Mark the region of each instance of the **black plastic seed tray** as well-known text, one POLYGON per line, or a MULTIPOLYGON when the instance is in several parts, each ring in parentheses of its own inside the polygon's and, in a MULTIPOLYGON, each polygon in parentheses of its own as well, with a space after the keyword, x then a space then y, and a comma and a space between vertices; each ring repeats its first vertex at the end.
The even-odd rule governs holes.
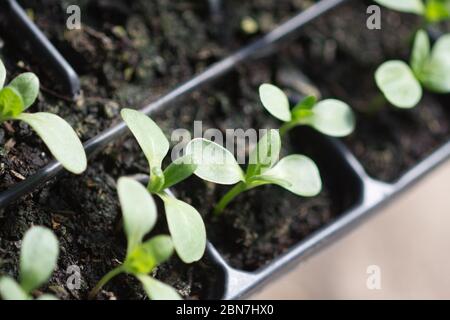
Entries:
MULTIPOLYGON (((215 248, 213 244, 208 243, 207 254, 221 269, 220 278, 217 282, 223 284, 211 290, 210 298, 235 299, 244 298, 268 281, 274 279, 277 275, 305 259, 371 215, 374 210, 414 183, 439 164, 450 157, 450 142, 444 144, 424 160, 408 171, 395 183, 389 184, 372 179, 367 175, 362 166, 345 146, 338 140, 323 136, 307 130, 307 134, 312 134, 321 158, 333 159, 334 171, 340 174, 335 178, 340 188, 352 198, 353 206, 332 222, 291 248, 289 251, 273 260, 270 264, 255 272, 246 272, 232 268, 215 248)), ((347 0, 322 0, 284 23, 262 38, 213 65, 193 78, 177 87, 156 101, 142 108, 143 112, 150 115, 181 97, 210 83, 242 63, 250 63, 253 58, 260 57, 262 52, 268 54, 275 52, 279 43, 289 40, 304 25, 347 0)), ((32 22, 28 20, 15 0, 7 0, 8 18, 20 28, 24 30, 31 43, 40 54, 51 58, 53 66, 63 81, 67 81, 69 91, 75 94, 80 86, 75 72, 32 22)), ((0 209, 25 196, 56 176, 63 170, 59 162, 53 161, 34 175, 0 194, 0 209)), ((126 133, 127 128, 122 122, 83 144, 89 156, 105 147, 109 143, 126 133)), ((300 134, 294 130, 293 134, 300 134)))

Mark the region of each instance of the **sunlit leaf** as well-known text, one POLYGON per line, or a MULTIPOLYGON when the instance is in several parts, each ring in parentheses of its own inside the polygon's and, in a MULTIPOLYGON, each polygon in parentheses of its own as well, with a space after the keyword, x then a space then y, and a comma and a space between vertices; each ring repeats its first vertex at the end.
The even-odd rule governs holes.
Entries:
POLYGON ((261 176, 262 178, 267 177, 271 182, 275 183, 297 195, 307 197, 317 196, 316 195, 321 192, 322 184, 319 171, 316 165, 312 160, 305 156, 299 155, 291 155, 282 159, 271 169, 267 171, 261 176))
POLYGON ((324 134, 336 137, 343 137, 352 133, 355 127, 355 118, 352 110, 347 104, 341 101, 333 99, 328 99, 318 102, 313 108, 313 114, 308 121, 310 125, 320 132, 324 133, 324 134))
POLYGON ((416 76, 419 76, 430 55, 430 49, 431 51, 429 38, 424 30, 419 30, 416 35, 412 52, 411 61, 411 66, 416 76))
POLYGON ((201 138, 191 140, 186 149, 188 154, 191 154, 194 162, 197 166, 197 167, 194 173, 199 177, 205 180, 220 184, 230 185, 238 182, 244 179, 244 174, 242 170, 233 155, 226 149, 214 142, 201 138))
POLYGON ((143 185, 132 179, 123 177, 118 180, 117 188, 123 216, 125 233, 128 241, 128 246, 127 253, 130 254, 136 246, 137 246, 141 243, 143 238, 155 225, 157 217, 157 211, 155 203, 151 195, 143 185))
POLYGON ((20 258, 20 284, 24 291, 28 293, 44 284, 50 277, 56 266, 59 250, 58 241, 53 233, 47 228, 36 226, 27 231, 23 239, 20 258))
POLYGON ((9 277, 4 277, 0 278, 0 297, 4 300, 27 300, 31 298, 28 295, 20 286, 15 280, 9 277))
POLYGON ((28 72, 18 75, 13 81, 9 83, 8 87, 14 88, 21 95, 24 105, 24 111, 33 104, 38 96, 39 92, 39 80, 37 76, 33 73, 28 72))
POLYGON ((18 92, 14 88, 10 87, 6 87, 0 90, 0 116, 1 120, 6 120, 18 115, 22 112, 24 108, 24 104, 22 98, 18 92))
POLYGON ((149 163, 151 170, 155 168, 161 168, 162 162, 169 150, 169 142, 159 127, 152 119, 141 112, 130 109, 122 109, 121 114, 122 117, 138 142, 144 153, 149 163))
POLYGON ((149 276, 145 275, 137 275, 137 277, 141 282, 145 291, 150 299, 155 300, 181 300, 181 298, 175 289, 149 276))
POLYGON ((387 99, 392 104, 400 108, 411 108, 417 105, 420 101, 422 97, 422 88, 419 82, 415 77, 413 72, 407 64, 401 61, 388 61, 381 65, 377 70, 375 75, 376 83, 387 99))
POLYGON ((15 119, 24 121, 30 125, 37 133, 46 145, 54 157, 69 171, 76 174, 82 173, 87 168, 87 158, 83 146, 74 130, 65 120, 54 114, 39 112, 41 113, 23 113, 15 117, 15 119))
POLYGON ((164 202, 167 220, 170 232, 175 249, 179 257, 186 263, 191 263, 197 261, 202 258, 206 247, 206 232, 204 223, 201 216, 195 208, 184 202, 165 195, 162 198, 164 202))
POLYGON ((275 86, 270 84, 264 84, 260 86, 259 91, 260 98, 263 105, 267 110, 271 114, 275 117, 282 121, 286 122, 291 120, 291 114, 290 110, 289 101, 287 97, 282 90, 275 86))

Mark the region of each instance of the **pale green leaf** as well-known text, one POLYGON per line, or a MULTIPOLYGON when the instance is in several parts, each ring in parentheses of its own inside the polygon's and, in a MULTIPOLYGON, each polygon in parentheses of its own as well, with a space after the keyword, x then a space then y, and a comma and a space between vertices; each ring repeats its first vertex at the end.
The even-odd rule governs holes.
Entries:
POLYGON ((23 291, 23 290, 17 282, 13 279, 9 277, 4 277, 0 278, 0 297, 4 300, 29 300, 30 298, 27 293, 23 291))
POLYGON ((377 70, 375 74, 376 83, 388 101, 395 106, 401 108, 411 108, 417 105, 420 101, 422 97, 422 88, 419 82, 410 68, 407 64, 401 61, 388 61, 381 65, 377 70))
POLYGON ((267 171, 261 176, 262 178, 266 177, 275 183, 297 195, 307 197, 315 196, 321 191, 322 185, 320 174, 316 165, 312 160, 305 156, 299 155, 291 155, 282 159, 271 169, 267 171))
POLYGON ((423 69, 421 74, 420 79, 426 88, 434 92, 441 93, 450 93, 450 35, 448 34, 439 38, 439 39, 434 46, 430 57, 423 69))
POLYGON ((195 208, 184 202, 168 196, 164 195, 162 197, 164 202, 168 226, 176 252, 181 259, 186 263, 191 263, 200 260, 204 253, 206 246, 206 232, 204 223, 201 216, 195 208))
POLYGON ((377 3, 390 9, 402 12, 411 13, 421 15, 425 14, 425 8, 424 4, 422 0, 373 0, 377 3))
POLYGON ((266 169, 271 168, 279 159, 280 152, 281 148, 281 139, 278 130, 272 129, 268 131, 268 133, 261 138, 258 143, 255 147, 251 152, 249 156, 249 164, 247 170, 247 177, 259 174, 266 169))
POLYGON ((6 69, 1 59, 0 60, 0 89, 2 89, 5 83, 6 77, 6 69))
POLYGON ((20 284, 24 291, 28 293, 44 284, 50 277, 55 268, 59 252, 59 248, 58 241, 52 231, 43 227, 35 226, 26 232, 22 244, 20 259, 20 284))
POLYGON ((130 109, 122 109, 121 114, 122 117, 138 142, 144 153, 149 163, 151 171, 155 168, 160 169, 163 161, 169 150, 169 142, 162 131, 152 119, 141 112, 130 109))
POLYGON ((76 174, 80 174, 86 170, 87 164, 87 158, 83 146, 76 133, 68 123, 63 119, 56 115, 48 113, 41 112, 32 114, 28 113, 23 113, 15 117, 15 119, 24 121, 30 125, 37 133, 46 145, 54 157, 69 171, 76 174))
POLYGON ((244 180, 244 174, 242 170, 233 155, 226 149, 214 142, 201 138, 191 140, 186 149, 188 154, 192 155, 193 160, 197 167, 194 173, 196 175, 204 180, 219 184, 230 185, 244 180))
POLYGON ((6 87, 0 90, 0 119, 3 120, 9 119, 15 116, 20 115, 24 108, 24 104, 22 98, 18 92, 14 88, 6 87))
POLYGON ((8 87, 11 87, 17 90, 21 96, 23 100, 24 106, 24 110, 31 106, 36 100, 38 96, 39 92, 39 80, 37 76, 33 73, 28 72, 18 75, 13 81, 9 83, 8 87))
POLYGON ((313 115, 308 120, 310 125, 320 132, 330 136, 339 137, 343 137, 352 133, 355 127, 355 118, 352 110, 347 104, 341 101, 333 99, 329 99, 318 102, 313 108, 313 115))
POLYGON ((135 247, 142 243, 143 238, 155 225, 157 217, 157 210, 153 198, 144 186, 138 182, 130 178, 121 177, 118 181, 117 188, 123 216, 125 234, 126 234, 128 243, 127 252, 129 255, 135 247))
POLYGON ((150 299, 155 300, 180 300, 182 299, 178 293, 172 287, 157 280, 149 276, 145 275, 137 275, 137 277, 141 282, 145 291, 150 299))
POLYGON ((416 76, 419 76, 430 55, 431 48, 429 38, 424 30, 419 30, 416 35, 412 52, 411 60, 410 64, 416 76))
POLYGON ((282 90, 275 86, 270 84, 262 84, 259 89, 260 100, 269 113, 278 119, 286 122, 291 120, 291 115, 289 101, 286 95, 282 90))
POLYGON ((168 166, 164 171, 165 182, 162 189, 166 189, 171 187, 186 179, 192 175, 196 171, 197 165, 193 162, 192 155, 188 154, 184 156, 177 159, 168 166))

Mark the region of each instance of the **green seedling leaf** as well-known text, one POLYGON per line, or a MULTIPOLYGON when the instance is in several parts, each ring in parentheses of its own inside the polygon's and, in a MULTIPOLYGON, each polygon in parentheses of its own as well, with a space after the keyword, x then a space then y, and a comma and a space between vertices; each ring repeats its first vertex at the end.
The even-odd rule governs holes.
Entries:
POLYGON ((1 59, 0 60, 0 89, 2 89, 5 83, 6 77, 6 69, 1 59))
POLYGON ((434 46, 429 59, 423 68, 420 77, 420 79, 424 86, 431 91, 439 93, 450 93, 450 35, 448 34, 441 37, 434 46))
POLYGON ((59 252, 58 241, 53 233, 46 228, 40 227, 32 227, 25 235, 22 244, 20 259, 20 283, 23 290, 28 293, 37 288, 47 281, 55 268, 59 252))
POLYGON ((155 225, 157 217, 157 210, 154 200, 145 187, 135 180, 128 178, 120 178, 118 182, 117 188, 123 216, 125 233, 127 237, 128 244, 127 251, 127 255, 131 254, 136 247, 140 245, 144 237, 155 225))
POLYGON ((297 195, 307 197, 315 196, 321 192, 322 184, 319 171, 316 165, 312 160, 305 156, 299 155, 291 155, 282 159, 271 169, 265 172, 260 178, 279 185, 297 195))
POLYGON ((167 220, 170 232, 175 249, 179 257, 186 263, 191 263, 200 260, 204 253, 206 246, 206 232, 203 220, 197 210, 188 204, 169 196, 160 196, 164 202, 167 220))
POLYGON ((141 282, 145 291, 150 299, 155 300, 181 300, 181 298, 177 292, 171 287, 149 276, 145 275, 138 275, 137 277, 141 282))
POLYGON ((255 147, 250 154, 249 159, 249 164, 246 176, 249 177, 260 174, 266 170, 270 168, 279 160, 279 156, 281 148, 281 139, 278 130, 271 129, 267 134, 263 136, 255 147))
POLYGON ((419 77, 423 69, 429 58, 431 49, 430 44, 429 38, 424 30, 419 30, 416 35, 415 39, 411 58, 411 62, 410 62, 412 69, 417 77, 419 77))
POLYGON ((6 120, 21 114, 24 108, 24 104, 22 98, 17 90, 11 87, 6 87, 0 90, 0 116, 1 120, 6 120))
POLYGON ((134 248, 124 264, 127 272, 135 274, 149 274, 155 267, 169 259, 173 253, 173 246, 171 238, 169 236, 162 235, 154 237, 141 245, 134 248))
POLYGON ((289 101, 286 95, 282 90, 275 86, 270 84, 264 84, 260 86, 259 91, 260 98, 263 105, 267 110, 271 114, 275 117, 282 121, 286 122, 291 120, 291 114, 290 110, 289 101))
POLYGON ((425 14, 425 7, 422 1, 423 0, 375 0, 375 2, 387 8, 401 12, 412 13, 416 14, 421 15, 425 14))
POLYGON ((316 104, 318 99, 314 96, 309 96, 299 102, 292 110, 292 115, 294 119, 304 117, 305 115, 309 115, 312 113, 311 110, 316 104))
POLYGON ((17 282, 13 279, 9 277, 2 277, 0 280, 0 297, 4 300, 26 300, 30 299, 30 298, 27 293, 23 291, 23 290, 17 282))
POLYGON ((189 154, 184 156, 177 159, 168 166, 164 171, 165 183, 162 189, 166 189, 171 187, 184 180, 191 176, 195 171, 197 167, 193 160, 191 155, 189 154))
POLYGON ((19 75, 7 86, 13 88, 21 95, 24 105, 24 110, 31 106, 36 100, 38 96, 39 92, 39 80, 37 76, 33 73, 28 72, 19 75))
POLYGON ((422 97, 422 88, 419 82, 415 77, 413 72, 407 64, 401 61, 389 61, 382 64, 377 70, 375 74, 376 83, 387 99, 392 104, 400 108, 412 108, 418 104, 422 97))
POLYGON ((37 133, 47 146, 50 151, 57 160, 69 171, 76 174, 80 174, 85 171, 87 164, 87 158, 83 147, 77 135, 70 125, 63 119, 56 115, 48 113, 36 113, 32 114, 26 113, 22 113, 15 117, 15 119, 24 121, 30 125, 37 133))
POLYGON ((135 137, 143 151, 149 163, 149 165, 152 173, 156 167, 161 170, 162 162, 169 150, 169 142, 162 131, 152 119, 141 112, 130 109, 122 109, 121 115, 135 137))
POLYGON ((434 23, 442 21, 450 18, 450 1, 446 0, 427 0, 426 5, 426 10, 425 15, 428 22, 434 23))
POLYGON ((196 175, 204 180, 219 184, 230 185, 244 180, 244 174, 242 170, 233 155, 226 149, 216 143, 202 138, 200 138, 191 140, 186 149, 188 154, 192 155, 192 158, 197 167, 194 173, 196 175))
POLYGON ((343 137, 352 133, 355 127, 355 118, 350 106, 341 101, 333 99, 328 99, 318 102, 313 108, 313 115, 308 120, 310 125, 320 132, 330 136, 339 137, 343 137))

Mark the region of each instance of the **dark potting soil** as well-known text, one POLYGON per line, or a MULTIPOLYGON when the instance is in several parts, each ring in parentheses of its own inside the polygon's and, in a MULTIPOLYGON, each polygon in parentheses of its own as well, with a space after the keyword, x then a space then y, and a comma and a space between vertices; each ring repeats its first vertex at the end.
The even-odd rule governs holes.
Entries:
MULTIPOLYGON (((301 67, 319 87, 325 97, 334 97, 347 102, 357 111, 357 128, 351 136, 345 139, 346 143, 372 177, 388 182, 392 182, 398 179, 408 170, 450 138, 449 114, 448 106, 440 102, 441 97, 425 93, 424 97, 416 108, 408 110, 399 110, 380 99, 380 93, 375 83, 374 72, 381 63, 390 59, 401 59, 408 61, 414 32, 420 25, 417 17, 410 15, 400 14, 386 9, 382 10, 381 30, 370 30, 365 27, 368 15, 366 13, 367 3, 354 1, 337 9, 336 13, 326 15, 316 21, 305 29, 304 36, 297 45, 306 51, 301 67)), ((291 55, 296 55, 295 45, 289 48, 291 55)))
MULTIPOLYGON (((251 38, 267 31, 306 5, 307 1, 254 1, 250 4, 237 1, 227 8, 234 8, 226 27, 232 31, 229 39, 218 38, 205 22, 209 17, 203 6, 196 1, 133 1, 132 5, 125 1, 69 1, 80 6, 87 25, 81 30, 67 31, 64 26, 66 2, 53 0, 33 1, 23 0, 23 4, 38 25, 48 36, 80 74, 83 94, 79 100, 73 102, 59 90, 57 83, 43 63, 7 39, 0 53, 7 66, 9 79, 23 71, 37 72, 42 78, 42 91, 38 101, 30 110, 53 112, 65 118, 85 141, 117 122, 120 108, 139 106, 154 99, 225 55, 230 48, 238 47, 251 38), (247 15, 257 22, 258 30, 251 34, 243 31, 240 22, 247 15)), ((121 231, 120 214, 115 187, 116 178, 124 175, 147 172, 147 164, 133 138, 126 137, 112 144, 90 161, 88 171, 78 178, 67 173, 0 212, 0 248, 1 274, 17 275, 20 241, 25 231, 32 225, 44 225, 54 230, 60 241, 61 252, 56 270, 44 291, 50 291, 65 299, 83 299, 101 276, 123 260, 125 252, 125 241, 121 231), (67 282, 72 273, 66 269, 72 265, 79 266, 81 274, 81 289, 69 289, 67 282)), ((236 85, 224 91, 217 88, 205 93, 192 95, 186 105, 168 109, 156 119, 165 130, 182 127, 191 128, 194 120, 205 119, 204 127, 231 128, 248 128, 268 124, 278 126, 267 115, 258 120, 253 119, 256 108, 256 87, 263 81, 272 80, 273 72, 265 67, 260 70, 256 68, 241 76, 241 71, 231 76, 239 77, 241 88, 236 85), (252 107, 247 106, 247 92, 251 92, 252 107)), ((5 123, 0 131, 2 149, 0 191, 31 175, 50 160, 47 149, 26 125, 19 123, 5 123)), ((175 257, 155 271, 155 276, 178 289, 183 296, 189 298, 219 298, 222 272, 206 257, 198 263, 186 266, 175 257)), ((299 200, 275 188, 270 194, 277 193, 272 207, 278 206, 277 198, 285 208, 307 203, 302 215, 304 234, 328 221, 333 215, 329 209, 332 205, 327 191, 314 200, 299 200), (312 213, 305 213, 308 207, 325 208, 316 219, 312 213)), ((107 285, 98 298, 105 299, 140 299, 145 297, 140 285, 130 276, 120 276, 107 285)), ((249 269, 262 264, 288 247, 294 240, 279 240, 271 257, 257 258, 261 250, 254 250, 247 254, 250 258, 238 258, 234 264, 249 269)), ((241 239, 248 238, 253 224, 260 222, 250 219, 236 229, 245 231, 241 239)), ((168 233, 161 213, 158 225, 152 234, 168 233)), ((254 225, 256 232, 262 233, 272 229, 267 222, 261 232, 254 225)), ((196 194, 185 197, 181 196, 188 201, 196 202, 196 194)), ((198 207, 202 214, 208 216, 207 208, 198 207)), ((211 192, 213 186, 203 186, 205 193, 211 192)), ((2 25, 2 37, 8 29, 7 25, 2 25)), ((271 216, 267 212, 260 217, 271 216)), ((259 105, 258 112, 263 115, 259 105)))

